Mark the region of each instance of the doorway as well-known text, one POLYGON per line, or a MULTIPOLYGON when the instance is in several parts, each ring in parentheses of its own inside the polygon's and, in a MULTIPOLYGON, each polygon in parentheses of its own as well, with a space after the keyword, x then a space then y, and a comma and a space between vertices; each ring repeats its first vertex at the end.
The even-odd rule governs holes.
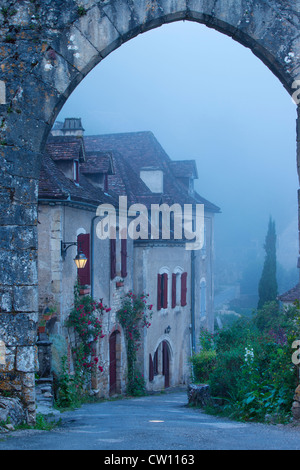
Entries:
POLYGON ((109 384, 109 395, 113 395, 117 394, 121 392, 120 387, 120 335, 119 331, 115 330, 110 336, 109 343, 109 384))
POLYGON ((167 388, 170 386, 170 357, 168 343, 165 341, 163 341, 162 346, 162 372, 164 376, 164 387, 167 388))

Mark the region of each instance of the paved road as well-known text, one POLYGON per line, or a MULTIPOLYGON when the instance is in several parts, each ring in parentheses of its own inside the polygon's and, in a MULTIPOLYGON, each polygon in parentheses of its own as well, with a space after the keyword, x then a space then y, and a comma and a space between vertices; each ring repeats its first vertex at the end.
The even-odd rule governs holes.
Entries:
POLYGON ((62 425, 50 432, 33 430, 16 432, 0 435, 0 450, 102 450, 107 451, 154 450, 164 450, 191 451, 195 450, 286 449, 300 450, 300 426, 296 428, 281 426, 241 423, 210 416, 199 410, 186 407, 187 401, 187 395, 185 390, 177 390, 172 392, 158 395, 83 405, 80 409, 62 414, 62 425))

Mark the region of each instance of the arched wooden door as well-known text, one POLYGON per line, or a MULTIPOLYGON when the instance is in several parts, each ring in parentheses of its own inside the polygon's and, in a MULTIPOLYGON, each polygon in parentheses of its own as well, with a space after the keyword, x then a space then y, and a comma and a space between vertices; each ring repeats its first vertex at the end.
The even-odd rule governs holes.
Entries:
POLYGON ((162 371, 165 378, 164 384, 165 388, 168 388, 170 385, 170 363, 169 350, 168 343, 165 341, 163 341, 162 348, 162 371))
POLYGON ((118 387, 118 376, 117 378, 118 372, 118 346, 117 348, 119 331, 114 331, 111 335, 109 341, 109 354, 110 364, 109 369, 110 387, 109 391, 110 395, 113 395, 119 392, 118 387))

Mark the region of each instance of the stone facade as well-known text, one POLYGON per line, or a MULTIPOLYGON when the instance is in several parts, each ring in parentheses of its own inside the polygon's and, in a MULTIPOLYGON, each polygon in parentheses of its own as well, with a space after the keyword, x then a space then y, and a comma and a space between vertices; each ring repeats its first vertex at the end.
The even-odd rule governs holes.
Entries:
MULTIPOLYGON (((278 78, 291 96, 295 94, 300 70, 299 31, 299 13, 296 2, 275 0, 260 2, 252 0, 206 0, 164 0, 160 2, 144 0, 106 0, 102 2, 91 0, 84 2, 84 10, 80 0, 36 2, 22 1, 15 3, 4 0, 0 14, 1 42, 0 55, 1 59, 0 76, 1 88, 0 111, 1 204, 0 209, 0 256, 2 268, 0 275, 0 337, 5 343, 9 360, 5 367, 1 366, 0 390, 9 389, 21 395, 34 421, 33 396, 24 392, 32 387, 34 380, 34 354, 30 352, 25 372, 23 367, 24 361, 17 360, 24 351, 33 351, 35 346, 38 305, 37 254, 37 192, 41 157, 48 134, 59 111, 74 89, 93 67, 124 42, 143 32, 172 21, 189 20, 200 22, 230 36, 253 51, 278 78)), ((299 118, 297 132, 297 144, 300 140, 299 118)), ((298 145, 298 169, 300 158, 300 146, 298 145)))
MULTIPOLYGON (((140 237, 134 241, 133 260, 133 287, 136 294, 144 293, 149 294, 149 303, 154 305, 151 327, 144 332, 144 338, 139 355, 139 365, 146 381, 147 390, 160 390, 166 387, 187 383, 191 377, 189 358, 192 351, 197 351, 200 328, 205 328, 213 331, 214 326, 213 303, 213 244, 214 216, 220 209, 212 203, 202 198, 194 189, 194 180, 198 178, 197 168, 194 160, 186 160, 172 161, 151 132, 137 132, 120 134, 85 136, 86 149, 91 152, 112 150, 116 174, 109 176, 108 183, 119 196, 126 195, 132 205, 141 204, 153 224, 152 209, 156 204, 161 208, 164 202, 169 209, 190 204, 194 206, 201 203, 204 207, 204 243, 201 250, 186 250, 187 239, 180 240, 170 235, 170 241, 161 234, 158 241, 154 241, 152 232, 146 238, 140 237), (163 281, 161 276, 165 276, 164 287, 166 297, 162 304, 159 300, 159 283, 163 281)), ((174 216, 174 236, 176 225, 174 216)))

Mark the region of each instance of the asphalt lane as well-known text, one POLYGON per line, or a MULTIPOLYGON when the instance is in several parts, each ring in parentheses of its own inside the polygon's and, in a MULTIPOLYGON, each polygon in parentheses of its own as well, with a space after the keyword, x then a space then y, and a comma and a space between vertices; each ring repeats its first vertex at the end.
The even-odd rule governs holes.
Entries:
MULTIPOLYGON (((300 450, 300 426, 295 427, 279 425, 268 425, 249 423, 242 423, 207 415, 201 410, 187 407, 187 395, 186 390, 177 390, 166 393, 138 398, 123 399, 92 404, 86 404, 74 411, 61 414, 62 421, 59 427, 51 431, 24 430, 0 435, 0 450, 91 450, 114 451, 146 450, 153 451, 242 450, 300 450)), ((113 454, 105 453, 110 459, 113 454)))

